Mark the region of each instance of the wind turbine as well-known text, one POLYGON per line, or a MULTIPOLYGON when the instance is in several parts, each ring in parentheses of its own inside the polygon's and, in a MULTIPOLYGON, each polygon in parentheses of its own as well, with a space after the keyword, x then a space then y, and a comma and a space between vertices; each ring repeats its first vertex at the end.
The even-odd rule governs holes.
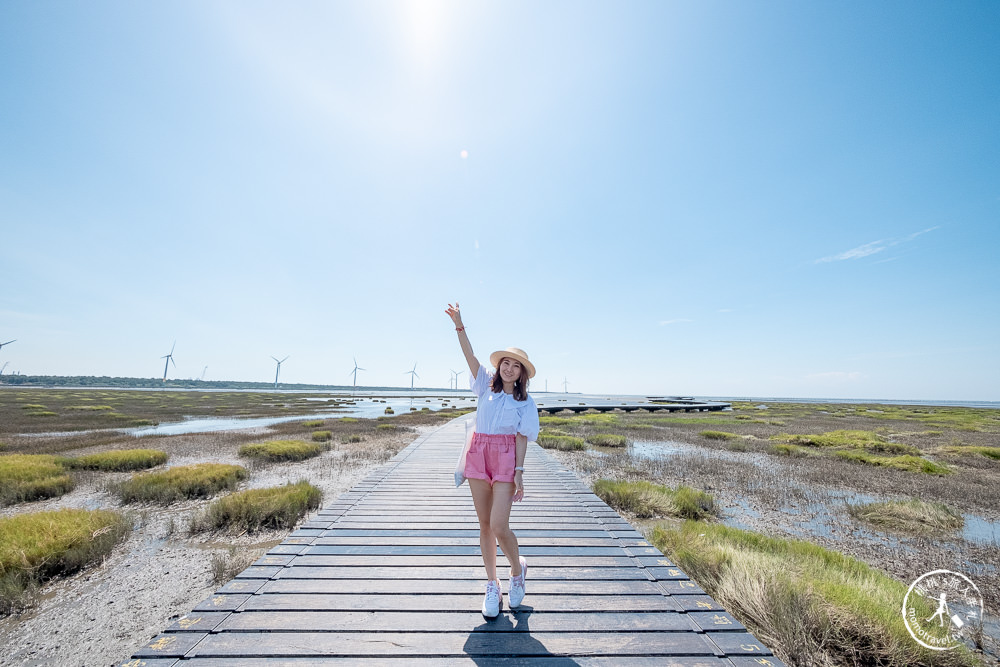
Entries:
POLYGON ((163 382, 167 381, 166 380, 167 372, 169 364, 173 363, 176 369, 176 364, 173 358, 173 354, 176 344, 175 340, 173 346, 172 344, 171 352, 163 357, 166 361, 165 360, 165 365, 163 378, 163 382))
POLYGON ((200 381, 204 381, 204 377, 208 366, 206 365, 203 370, 203 373, 201 374, 200 381))
POLYGON ((354 367, 353 371, 349 374, 353 375, 353 384, 355 390, 356 388, 356 381, 357 373, 359 370, 363 371, 367 369, 359 367, 357 363, 356 358, 353 358, 354 362, 354 367))
POLYGON ((5 362, 3 366, 4 367, 0 367, 0 375, 1 377, 4 370, 5 370, 9 363, 10 362, 5 362))
POLYGON ((565 376, 564 375, 564 380, 562 384, 564 385, 564 393, 569 393, 568 390, 568 382, 565 376))
POLYGON ((0 350, 4 346, 11 344, 12 342, 16 342, 16 339, 15 339, 2 343, 0 343, 0 350))
POLYGON ((464 371, 459 371, 451 370, 450 368, 450 372, 454 375, 454 379, 455 385, 454 387, 457 391, 458 387, 458 378, 462 373, 463 375, 464 371))
POLYGON ((415 363, 413 369, 410 371, 403 373, 406 374, 410 374, 411 376, 411 390, 413 389, 414 385, 414 378, 419 378, 419 374, 416 374, 415 370, 417 363, 415 363))
POLYGON ((279 360, 275 357, 270 357, 277 362, 275 381, 274 386, 277 390, 278 383, 278 379, 280 372, 280 368, 281 364, 289 358, 290 354, 283 359, 279 360))

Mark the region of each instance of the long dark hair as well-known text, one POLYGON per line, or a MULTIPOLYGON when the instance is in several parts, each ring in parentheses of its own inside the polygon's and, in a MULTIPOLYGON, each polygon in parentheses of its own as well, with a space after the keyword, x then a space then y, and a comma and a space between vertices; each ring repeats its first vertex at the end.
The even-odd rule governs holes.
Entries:
MULTIPOLYGON (((529 380, 527 368, 521 363, 520 370, 520 377, 515 381, 512 395, 515 400, 520 401, 526 401, 528 393, 527 390, 529 380)), ((495 393, 503 392, 503 381, 500 375, 499 366, 503 359, 501 359, 497 366, 497 371, 494 375, 491 385, 491 390, 495 393)))

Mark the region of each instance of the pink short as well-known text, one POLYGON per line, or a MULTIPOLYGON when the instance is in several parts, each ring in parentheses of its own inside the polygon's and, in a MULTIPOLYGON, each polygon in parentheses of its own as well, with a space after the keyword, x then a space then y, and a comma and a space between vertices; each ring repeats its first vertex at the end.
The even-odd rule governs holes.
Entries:
POLYGON ((483 434, 475 432, 466 459, 465 478, 488 480, 492 486, 497 481, 514 483, 515 453, 515 434, 483 434))

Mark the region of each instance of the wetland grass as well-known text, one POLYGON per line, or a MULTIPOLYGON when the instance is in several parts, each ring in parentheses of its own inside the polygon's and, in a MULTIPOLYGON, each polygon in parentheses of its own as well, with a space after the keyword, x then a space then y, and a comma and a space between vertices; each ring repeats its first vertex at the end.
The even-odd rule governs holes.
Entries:
POLYGON ((33 593, 41 583, 55 576, 72 573, 107 556, 116 545, 125 538, 131 528, 130 522, 118 512, 100 510, 62 509, 54 511, 27 513, 0 519, 0 613, 8 614, 28 605, 33 593))
POLYGON ((601 433, 597 433, 589 435, 585 439, 586 442, 593 445, 598 446, 617 448, 622 448, 627 447, 628 443, 627 437, 619 434, 601 433))
POLYGON ((0 457, 0 505, 4 505, 36 500, 63 495, 74 488, 74 481, 57 457, 49 455, 6 454, 0 457))
POLYGON ((888 467, 906 471, 935 475, 952 474, 952 470, 944 464, 938 464, 918 456, 907 455, 897 456, 880 456, 863 451, 851 450, 838 450, 834 454, 839 458, 854 462, 880 467, 888 467))
POLYGON ((214 584, 219 585, 224 584, 230 581, 260 558, 267 551, 263 549, 252 549, 238 548, 234 546, 229 548, 223 555, 217 552, 212 556, 211 565, 212 579, 214 584))
POLYGON ((321 445, 297 440, 276 440, 266 442, 243 445, 239 450, 240 456, 267 462, 300 461, 320 455, 324 449, 321 445))
POLYGON ((236 465, 209 463, 201 463, 187 466, 180 466, 159 472, 151 472, 135 475, 130 479, 117 485, 115 490, 124 503, 149 502, 168 504, 178 500, 210 497, 223 490, 234 488, 242 480, 247 478, 248 474, 245 468, 236 465))
POLYGON ((917 499, 910 499, 861 504, 848 504, 848 512, 854 518, 878 529, 916 535, 934 536, 961 529, 964 524, 963 516, 943 503, 927 502, 917 499))
POLYGON ((975 446, 971 445, 950 445, 942 448, 941 451, 947 454, 959 456, 981 456, 994 461, 1000 461, 1000 447, 975 446))
POLYGON ((168 459, 168 455, 163 451, 151 449, 132 449, 128 450, 113 450, 77 457, 64 459, 65 464, 68 468, 107 471, 131 471, 147 469, 165 463, 168 459))
POLYGON ((263 529, 289 529, 309 511, 319 508, 322 496, 322 492, 306 480, 282 486, 247 490, 231 494, 214 501, 205 511, 202 516, 192 520, 191 531, 222 530, 238 533, 253 533, 263 529))
POLYGON ((639 518, 665 517, 669 516, 688 519, 701 519, 717 516, 718 510, 711 495, 683 485, 675 489, 645 481, 618 481, 600 478, 593 483, 593 489, 596 495, 617 510, 623 510, 639 518))
POLYGON ((711 430, 703 430, 698 434, 708 439, 726 441, 739 439, 739 438, 743 437, 737 434, 728 432, 711 430))
POLYGON ((313 431, 311 435, 312 440, 318 442, 323 442, 328 441, 332 439, 332 432, 328 430, 321 430, 317 431, 313 431))
MULTIPOLYGON (((658 526, 652 530, 649 539, 708 593, 746 625, 750 631, 791 665, 980 665, 976 657, 964 646, 951 652, 933 652, 919 646, 907 632, 899 609, 908 586, 856 559, 803 541, 779 539, 718 524, 690 520, 678 527, 658 526)), ((917 603, 926 607, 926 618, 935 611, 925 599, 917 603)))
POLYGON ((542 447, 548 449, 555 449, 565 451, 577 451, 586 449, 586 443, 582 438, 566 435, 553 435, 542 433, 537 437, 537 443, 542 447))

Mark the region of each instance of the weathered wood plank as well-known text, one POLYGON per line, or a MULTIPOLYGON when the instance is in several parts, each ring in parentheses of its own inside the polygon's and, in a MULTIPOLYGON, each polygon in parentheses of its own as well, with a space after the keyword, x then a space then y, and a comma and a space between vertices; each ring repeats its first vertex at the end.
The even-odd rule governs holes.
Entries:
POLYGON ((200 656, 337 656, 420 656, 426 657, 511 655, 526 656, 577 656, 598 655, 621 656, 654 654, 664 656, 670 655, 715 657, 717 650, 705 636, 692 633, 628 633, 582 632, 549 633, 537 632, 473 632, 445 633, 371 632, 351 633, 309 632, 276 632, 256 634, 236 633, 220 633, 205 637, 192 654, 200 656))
MULTIPOLYGON (((479 612, 429 612, 395 611, 376 613, 368 611, 309 611, 256 611, 228 615, 213 628, 218 632, 229 631, 319 631, 456 632, 469 631, 485 623, 479 612)), ((498 632, 560 632, 572 627, 575 631, 634 632, 666 632, 697 631, 699 626, 692 622, 687 614, 670 612, 617 613, 613 612, 543 613, 511 612, 512 623, 502 622, 489 625, 485 630, 498 632)))
MULTIPOLYGON (((253 596, 246 600, 238 607, 240 611, 273 610, 306 611, 315 610, 338 611, 366 610, 375 611, 392 611, 402 608, 413 611, 480 611, 482 603, 482 593, 477 592, 468 594, 409 594, 404 596, 397 594, 307 594, 287 593, 253 596)), ((530 605, 527 598, 523 607, 534 610, 548 610, 570 612, 601 611, 639 612, 652 611, 680 611, 676 597, 653 595, 633 595, 601 596, 545 594, 531 593, 530 605)), ((229 609, 219 604, 216 609, 229 609)))

